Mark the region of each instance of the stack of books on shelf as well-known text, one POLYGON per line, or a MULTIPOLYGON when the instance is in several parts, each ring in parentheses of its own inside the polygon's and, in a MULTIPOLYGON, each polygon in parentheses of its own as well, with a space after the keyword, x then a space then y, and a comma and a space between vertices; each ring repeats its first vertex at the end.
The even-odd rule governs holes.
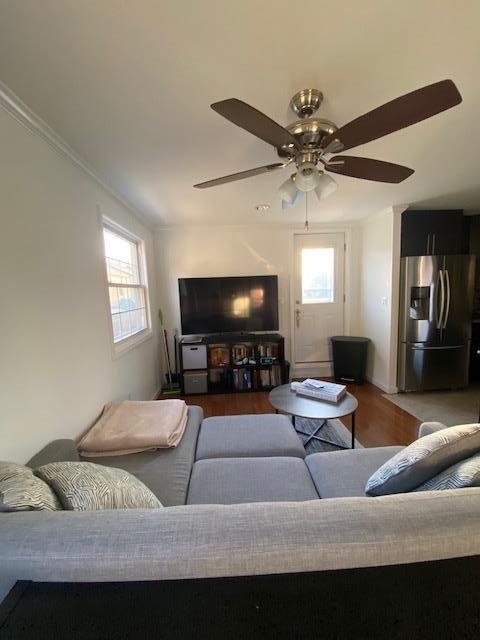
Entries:
POLYGON ((264 345, 262 344, 258 346, 258 353, 260 357, 270 357, 274 359, 278 358, 278 345, 274 344, 268 344, 264 345))
POLYGON ((346 386, 334 383, 312 379, 307 379, 302 382, 291 382, 291 389, 300 395, 324 401, 335 403, 339 402, 346 395, 346 386))
POLYGON ((232 373, 233 379, 233 386, 236 391, 252 390, 252 373, 251 369, 243 368, 233 369, 232 373))
POLYGON ((281 367, 278 365, 274 365, 271 367, 270 374, 270 385, 273 386, 277 386, 281 384, 281 367))
POLYGON ((263 388, 273 387, 281 384, 281 369, 280 365, 275 365, 268 369, 260 369, 260 386, 263 388))
POLYGON ((269 387, 271 386, 270 379, 270 371, 267 369, 261 369, 260 372, 260 386, 263 388, 269 387))

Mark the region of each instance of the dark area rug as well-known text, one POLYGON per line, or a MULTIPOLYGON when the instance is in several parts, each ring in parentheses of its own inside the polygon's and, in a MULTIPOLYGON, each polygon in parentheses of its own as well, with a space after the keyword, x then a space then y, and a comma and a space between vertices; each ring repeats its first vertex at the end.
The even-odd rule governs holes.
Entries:
MULTIPOLYGON (((338 419, 327 420, 326 423, 317 434, 320 437, 347 447, 351 447, 351 431, 338 419)), ((332 451, 339 451, 338 447, 313 439, 308 442, 308 436, 298 433, 305 447, 308 454, 319 452, 332 451)), ((314 432, 321 420, 297 417, 295 423, 295 428, 310 434, 314 432)), ((364 448, 356 438, 355 438, 355 448, 364 448)))

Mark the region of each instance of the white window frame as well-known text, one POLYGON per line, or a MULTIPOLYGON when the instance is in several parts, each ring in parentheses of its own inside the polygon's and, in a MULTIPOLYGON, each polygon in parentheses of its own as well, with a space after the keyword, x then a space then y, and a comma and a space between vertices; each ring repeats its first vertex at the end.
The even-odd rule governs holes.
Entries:
POLYGON ((114 358, 137 346, 143 342, 151 338, 153 334, 152 329, 148 281, 144 240, 119 225, 108 217, 101 215, 100 222, 102 255, 109 328, 110 337, 114 358), (137 249, 137 255, 140 285, 128 285, 134 288, 142 288, 144 292, 145 304, 147 327, 139 332, 115 342, 112 317, 112 311, 109 292, 110 285, 116 283, 110 283, 108 277, 107 264, 105 252, 104 237, 103 233, 105 228, 135 244, 137 249))

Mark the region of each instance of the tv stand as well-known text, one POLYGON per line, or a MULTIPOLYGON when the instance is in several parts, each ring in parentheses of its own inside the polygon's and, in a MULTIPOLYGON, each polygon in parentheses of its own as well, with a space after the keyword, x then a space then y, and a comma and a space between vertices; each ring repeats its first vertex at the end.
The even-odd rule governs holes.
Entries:
POLYGON ((182 391, 185 395, 201 393, 223 393, 261 391, 267 391, 276 386, 287 383, 289 379, 289 364, 284 357, 284 337, 277 333, 225 333, 204 335, 194 344, 183 338, 179 340, 180 372, 182 391))

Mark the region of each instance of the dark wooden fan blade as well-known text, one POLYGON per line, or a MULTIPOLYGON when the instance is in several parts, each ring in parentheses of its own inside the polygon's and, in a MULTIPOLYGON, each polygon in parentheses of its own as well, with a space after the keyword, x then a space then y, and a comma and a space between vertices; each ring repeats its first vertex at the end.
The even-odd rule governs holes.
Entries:
POLYGON ((332 158, 324 167, 327 171, 352 177, 375 181, 391 183, 400 183, 414 173, 413 169, 392 163, 361 157, 343 156, 339 155, 332 158))
POLYGON ((444 80, 414 91, 391 101, 365 114, 345 125, 325 139, 322 146, 326 151, 330 145, 332 152, 344 151, 371 141, 426 119, 458 104, 462 101, 462 97, 452 80, 444 80), (333 144, 337 139, 340 145, 333 144))
POLYGON ((195 188, 201 189, 219 185, 255 176, 261 174, 270 172, 279 169, 283 168, 287 165, 280 162, 260 167, 228 175, 222 177, 197 184, 194 185, 195 188))
POLYGON ((248 104, 236 98, 232 98, 212 104, 211 108, 228 120, 268 143, 277 148, 288 146, 298 149, 300 148, 299 144, 295 137, 288 131, 267 116, 248 104))

